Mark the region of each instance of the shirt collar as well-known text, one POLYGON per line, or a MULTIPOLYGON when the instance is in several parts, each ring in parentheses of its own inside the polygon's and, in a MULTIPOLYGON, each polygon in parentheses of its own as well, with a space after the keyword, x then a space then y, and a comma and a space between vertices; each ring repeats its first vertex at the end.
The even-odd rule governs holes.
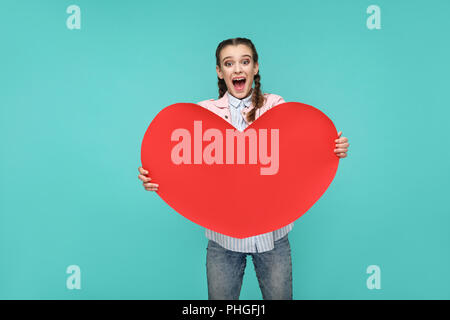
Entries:
POLYGON ((243 99, 239 99, 230 94, 227 90, 227 92, 229 104, 236 108, 238 108, 240 105, 242 101, 246 107, 250 106, 252 100, 252 96, 253 90, 252 90, 251 94, 247 97, 243 99))

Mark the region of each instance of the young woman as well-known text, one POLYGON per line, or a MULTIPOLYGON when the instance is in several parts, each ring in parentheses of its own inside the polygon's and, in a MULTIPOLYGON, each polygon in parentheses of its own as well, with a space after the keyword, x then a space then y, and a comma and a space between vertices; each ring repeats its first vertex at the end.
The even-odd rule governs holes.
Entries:
MULTIPOLYGON (((292 272, 291 251, 287 233, 292 230, 293 223, 275 231, 242 239, 234 238, 206 229, 206 236, 208 240, 206 266, 207 271, 208 299, 224 299, 235 300, 239 299, 246 262, 247 255, 251 254, 263 299, 292 299, 292 272)), ((235 38, 222 41, 218 46, 216 52, 216 70, 218 77, 219 99, 213 99, 197 102, 200 106, 204 107, 218 115, 238 129, 242 131, 266 111, 275 106, 285 102, 281 96, 274 94, 262 93, 259 70, 258 55, 254 45, 248 38, 235 38)), ((345 158, 349 147, 348 138, 339 136, 343 133, 339 131, 334 152, 340 158, 345 158)), ((151 182, 148 171, 139 166, 139 179, 143 181, 144 189, 150 191, 158 191, 159 184, 151 182)), ((240 197, 231 191, 227 197, 240 197)))

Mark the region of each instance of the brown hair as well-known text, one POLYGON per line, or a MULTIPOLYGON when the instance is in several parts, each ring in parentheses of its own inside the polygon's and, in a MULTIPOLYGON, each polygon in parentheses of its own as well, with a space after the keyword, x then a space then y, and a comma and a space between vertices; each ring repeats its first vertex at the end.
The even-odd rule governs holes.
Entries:
MULTIPOLYGON (((250 123, 255 120, 256 110, 263 106, 264 102, 264 96, 260 90, 261 86, 260 79, 261 77, 258 69, 258 73, 254 77, 254 82, 255 84, 252 95, 252 103, 255 107, 251 109, 251 111, 247 113, 247 119, 250 123)), ((237 45, 242 44, 248 46, 252 50, 252 54, 254 63, 258 62, 258 55, 255 47, 251 40, 244 38, 238 38, 223 40, 218 46, 216 50, 216 65, 220 67, 220 53, 223 48, 229 45, 237 45)), ((219 98, 220 98, 226 93, 227 87, 224 79, 220 79, 218 76, 218 80, 219 98)))

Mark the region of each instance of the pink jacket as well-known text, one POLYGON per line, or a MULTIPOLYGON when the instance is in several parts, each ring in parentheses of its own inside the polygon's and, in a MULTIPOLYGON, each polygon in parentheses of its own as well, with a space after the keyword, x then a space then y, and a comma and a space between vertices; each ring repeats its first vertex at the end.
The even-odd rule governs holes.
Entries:
MULTIPOLYGON (((212 99, 201 101, 197 103, 199 105, 213 112, 227 121, 231 124, 231 114, 228 105, 228 96, 227 91, 222 97, 216 100, 212 99)), ((285 102, 281 96, 274 94, 264 93, 265 100, 263 106, 256 111, 255 120, 265 112, 273 107, 277 105, 285 102)), ((248 122, 245 116, 245 114, 255 107, 252 102, 251 105, 243 108, 241 112, 247 124, 251 124, 253 122, 248 122)))

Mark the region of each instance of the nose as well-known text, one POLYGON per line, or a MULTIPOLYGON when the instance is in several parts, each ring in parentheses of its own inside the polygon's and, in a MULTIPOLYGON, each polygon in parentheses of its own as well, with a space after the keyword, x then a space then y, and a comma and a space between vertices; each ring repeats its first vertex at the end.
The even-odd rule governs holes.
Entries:
POLYGON ((242 68, 242 66, 238 63, 236 63, 235 66, 235 73, 238 74, 241 72, 242 68))

